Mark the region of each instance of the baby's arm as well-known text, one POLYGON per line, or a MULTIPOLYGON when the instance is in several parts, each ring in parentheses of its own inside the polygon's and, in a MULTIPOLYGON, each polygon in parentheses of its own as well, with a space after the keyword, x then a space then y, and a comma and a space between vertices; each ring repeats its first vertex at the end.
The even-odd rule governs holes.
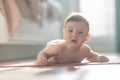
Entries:
POLYGON ((88 58, 87 56, 87 60, 93 62, 108 62, 110 60, 106 57, 98 54, 99 53, 93 52, 95 53, 91 53, 89 56, 88 58))
POLYGON ((43 50, 39 52, 37 56, 37 63, 40 65, 47 65, 48 64, 47 59, 47 53, 43 50))
POLYGON ((108 58, 102 55, 98 54, 99 53, 92 51, 89 47, 88 49, 88 55, 86 59, 91 62, 108 62, 110 60, 108 58))
POLYGON ((48 59, 53 56, 56 56, 57 55, 56 48, 55 50, 54 46, 51 46, 39 52, 37 56, 37 63, 40 65, 48 65, 48 59))

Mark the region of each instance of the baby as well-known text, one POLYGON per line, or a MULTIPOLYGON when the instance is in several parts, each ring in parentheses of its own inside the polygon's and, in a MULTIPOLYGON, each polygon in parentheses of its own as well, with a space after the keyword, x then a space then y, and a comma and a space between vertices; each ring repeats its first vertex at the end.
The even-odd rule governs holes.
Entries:
POLYGON ((56 64, 61 63, 80 63, 85 59, 91 62, 108 62, 109 60, 108 58, 97 53, 91 50, 91 48, 87 45, 84 43, 88 41, 90 37, 89 30, 89 24, 88 22, 83 16, 76 12, 75 12, 73 13, 72 13, 65 19, 63 33, 64 40, 58 40, 52 41, 48 43, 49 45, 43 50, 38 53, 37 59, 37 63, 40 65, 48 65, 48 63, 58 63, 56 64))

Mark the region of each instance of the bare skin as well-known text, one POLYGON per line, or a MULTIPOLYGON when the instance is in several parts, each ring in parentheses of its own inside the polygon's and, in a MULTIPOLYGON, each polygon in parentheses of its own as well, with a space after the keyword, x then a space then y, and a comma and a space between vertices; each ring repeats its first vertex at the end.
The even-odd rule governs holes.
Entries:
POLYGON ((91 48, 87 45, 84 43, 87 42, 89 40, 90 36, 90 34, 88 34, 88 29, 85 24, 86 23, 80 22, 71 21, 67 23, 66 23, 65 27, 63 31, 64 40, 61 42, 62 41, 55 43, 54 43, 48 47, 38 53, 37 59, 37 63, 40 65, 48 65, 49 62, 56 63, 82 63, 80 62, 84 59, 86 59, 91 62, 106 62, 110 60, 108 58, 97 53, 91 50, 91 48))

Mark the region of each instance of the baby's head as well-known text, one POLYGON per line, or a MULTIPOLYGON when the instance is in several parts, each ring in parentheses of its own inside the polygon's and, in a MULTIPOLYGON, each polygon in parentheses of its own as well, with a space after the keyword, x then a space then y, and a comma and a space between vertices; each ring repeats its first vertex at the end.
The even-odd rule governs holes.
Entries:
POLYGON ((85 17, 84 18, 83 14, 76 12, 74 12, 70 14, 65 20, 64 24, 64 28, 65 28, 67 23, 73 21, 77 22, 81 22, 85 24, 88 30, 88 34, 89 32, 89 23, 85 17))
POLYGON ((76 12, 72 13, 65 19, 65 20, 63 32, 63 36, 65 40, 67 43, 73 45, 71 43, 72 41, 75 45, 76 47, 77 45, 80 46, 89 40, 90 36, 89 31, 89 24, 85 17, 84 17, 79 13, 74 13, 76 12))

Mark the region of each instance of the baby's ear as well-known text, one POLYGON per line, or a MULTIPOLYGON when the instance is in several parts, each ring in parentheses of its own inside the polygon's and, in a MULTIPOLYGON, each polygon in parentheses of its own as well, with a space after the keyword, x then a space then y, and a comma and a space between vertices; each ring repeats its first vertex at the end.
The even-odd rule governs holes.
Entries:
POLYGON ((90 34, 89 33, 86 37, 85 41, 87 42, 90 38, 90 34))

